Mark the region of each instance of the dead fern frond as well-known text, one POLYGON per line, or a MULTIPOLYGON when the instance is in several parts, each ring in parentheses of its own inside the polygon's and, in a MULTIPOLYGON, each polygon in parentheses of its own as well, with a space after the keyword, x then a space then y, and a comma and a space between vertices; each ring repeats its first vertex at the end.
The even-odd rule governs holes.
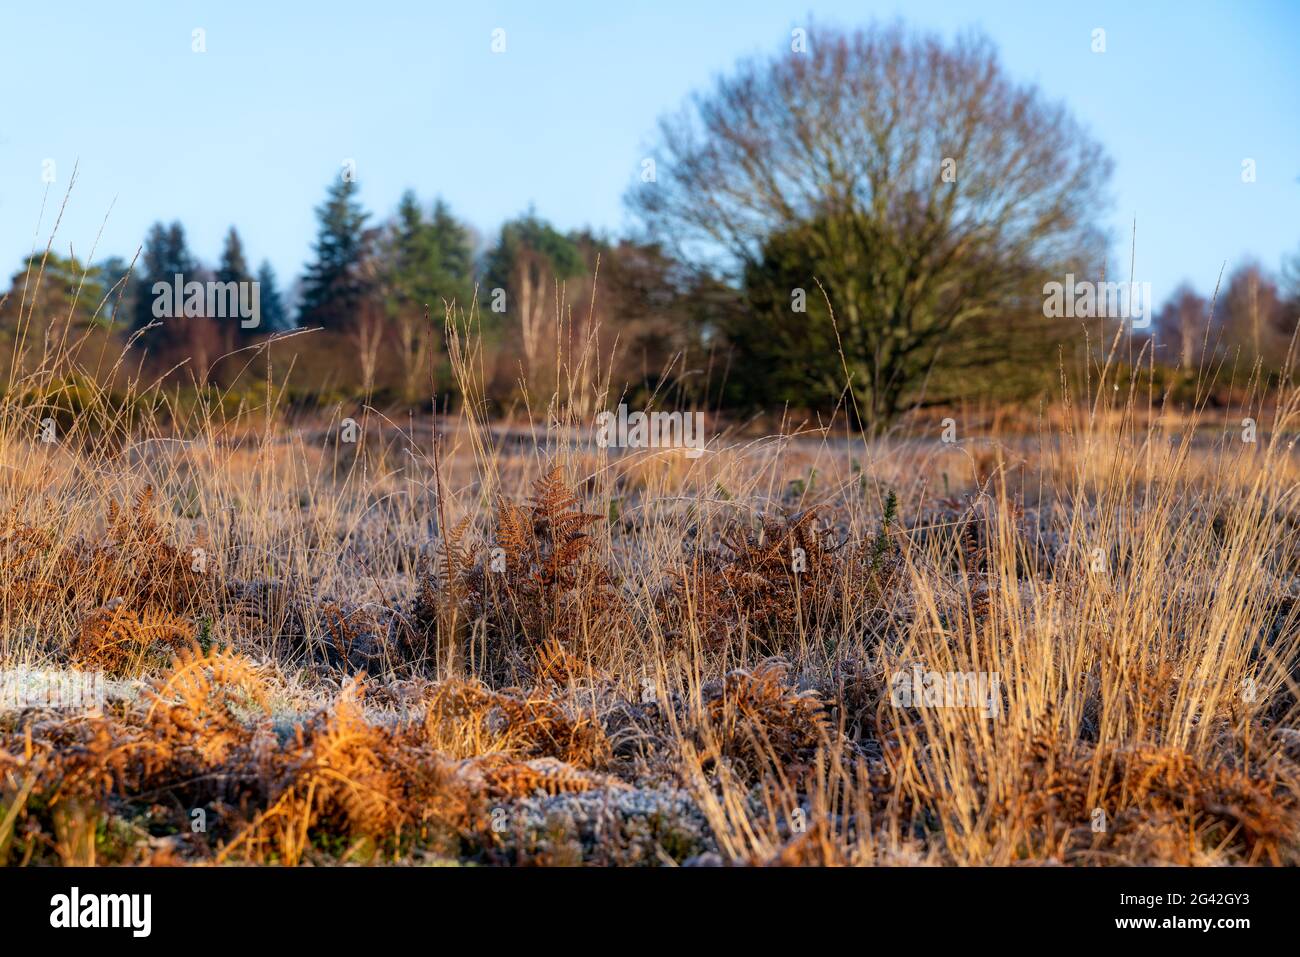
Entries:
POLYGON ((494 799, 517 799, 539 793, 553 796, 563 794, 581 793, 607 785, 607 779, 589 772, 582 771, 554 758, 543 758, 520 761, 501 754, 489 754, 464 760, 457 766, 456 775, 464 787, 494 799))
POLYGON ((478 569, 469 610, 472 617, 486 620, 489 632, 489 672, 500 678, 521 672, 536 679, 547 668, 537 657, 539 649, 548 648, 549 661, 554 662, 557 647, 569 651, 581 640, 589 644, 612 639, 625 622, 611 572, 594 555, 588 529, 603 517, 578 510, 578 498, 565 486, 558 466, 536 483, 528 505, 522 506, 506 501, 498 502, 495 548, 487 564, 478 569))
POLYGON ((116 675, 128 674, 137 669, 147 655, 184 648, 194 637, 194 627, 191 622, 167 611, 156 608, 133 610, 119 600, 91 611, 82 621, 74 647, 74 657, 82 665, 116 675))

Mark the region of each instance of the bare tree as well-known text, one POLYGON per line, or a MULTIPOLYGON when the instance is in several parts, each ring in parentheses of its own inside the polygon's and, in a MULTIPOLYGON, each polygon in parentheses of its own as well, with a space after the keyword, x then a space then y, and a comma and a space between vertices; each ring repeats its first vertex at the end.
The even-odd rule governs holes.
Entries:
MULTIPOLYGON (((807 281, 820 280, 831 299, 855 398, 876 427, 891 419, 952 333, 975 320, 999 316, 1014 299, 1023 302, 1072 263, 1097 263, 1103 246, 1096 222, 1111 164, 1099 147, 1062 107, 1005 77, 989 40, 969 35, 946 47, 937 37, 880 26, 853 33, 810 28, 806 52, 791 52, 771 61, 743 61, 735 73, 660 122, 654 181, 639 184, 628 197, 652 234, 689 259, 707 258, 738 276, 760 267, 769 238, 797 229, 813 270, 807 281)), ((808 314, 792 313, 791 322, 808 321, 808 314)))
POLYGON ((429 389, 428 377, 433 350, 432 325, 428 306, 419 311, 407 305, 396 310, 393 323, 398 358, 401 366, 402 396, 405 401, 414 402, 429 389))
POLYGON ((1224 337, 1229 350, 1241 349, 1250 360, 1262 362, 1268 368, 1278 368, 1284 360, 1291 333, 1282 296, 1272 278, 1256 262, 1248 262, 1236 269, 1230 278, 1222 297, 1224 337))
POLYGON ((530 375, 536 370, 540 353, 539 344, 548 316, 548 301, 542 266, 538 262, 538 256, 533 250, 524 250, 516 264, 514 277, 519 299, 520 331, 522 348, 525 360, 525 367, 530 375))
POLYGON ((368 396, 373 393, 379 361, 379 355, 388 324, 384 308, 376 293, 381 289, 381 272, 375 256, 367 254, 358 271, 364 281, 364 294, 356 304, 346 325, 347 339, 354 349, 361 372, 363 391, 368 396))
POLYGON ((512 323, 517 313, 518 328, 510 332, 517 346, 509 375, 513 382, 522 372, 524 392, 531 398, 543 400, 555 391, 553 377, 558 366, 551 364, 547 356, 556 357, 568 317, 565 281, 582 273, 584 266, 578 247, 570 237, 562 234, 531 212, 503 225, 499 238, 485 260, 484 285, 495 312, 498 293, 509 292, 507 313, 512 323))
POLYGON ((1203 352, 1208 346, 1208 330, 1209 318, 1207 301, 1184 283, 1175 292, 1156 317, 1155 325, 1159 337, 1168 348, 1161 357, 1165 361, 1174 363, 1185 372, 1190 372, 1197 367, 1203 352))

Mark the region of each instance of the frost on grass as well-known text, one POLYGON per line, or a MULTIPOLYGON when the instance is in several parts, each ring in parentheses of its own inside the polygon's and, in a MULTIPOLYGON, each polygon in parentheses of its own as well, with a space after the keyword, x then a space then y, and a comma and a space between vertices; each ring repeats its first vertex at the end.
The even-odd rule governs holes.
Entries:
POLYGON ((1296 468, 1279 443, 1245 451, 1225 445, 1191 454, 1116 424, 1076 447, 1000 452, 951 489, 949 462, 925 447, 881 444, 868 470, 849 452, 788 445, 779 457, 596 467, 571 450, 547 467, 501 455, 491 483, 465 463, 401 459, 421 480, 399 479, 384 447, 353 451, 341 478, 321 452, 272 439, 255 468, 236 449, 172 452, 101 490, 54 472, 48 498, 24 497, 0 523, 0 654, 5 668, 102 675, 103 704, 92 709, 25 697, 0 710, 0 862, 17 863, 458 863, 488 865, 684 865, 1298 863, 1300 735, 1293 689, 1297 660, 1296 468), (897 695, 899 676, 934 675, 953 688, 956 676, 996 675, 996 708, 963 706, 960 696, 897 695))

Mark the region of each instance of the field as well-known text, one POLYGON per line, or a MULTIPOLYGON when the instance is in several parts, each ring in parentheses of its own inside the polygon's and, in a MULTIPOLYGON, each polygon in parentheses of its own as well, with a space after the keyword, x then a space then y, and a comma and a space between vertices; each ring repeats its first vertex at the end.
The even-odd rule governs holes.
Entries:
POLYGON ((1113 388, 1111 368, 1099 367, 1086 395, 989 417, 955 409, 951 426, 917 417, 880 439, 792 424, 762 436, 709 417, 707 450, 599 448, 591 418, 615 403, 583 364, 559 371, 550 405, 507 424, 480 415, 474 342, 449 332, 461 402, 450 414, 393 419, 371 408, 306 415, 265 403, 180 406, 165 390, 144 388, 127 404, 85 385, 72 405, 58 361, 41 363, 0 406, 0 648, 7 703, 0 715, 0 863, 639 865, 1295 864, 1300 856, 1300 728, 1296 727, 1298 615, 1297 391, 1286 386, 1246 433, 1237 412, 1162 408, 1158 397, 1113 388), (102 706, 28 700, 58 673, 97 683, 102 706))

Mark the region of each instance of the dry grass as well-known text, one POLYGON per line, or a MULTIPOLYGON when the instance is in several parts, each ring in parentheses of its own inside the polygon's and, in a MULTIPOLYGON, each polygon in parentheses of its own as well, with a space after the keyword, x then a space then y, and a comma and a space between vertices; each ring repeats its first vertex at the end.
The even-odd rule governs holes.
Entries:
POLYGON ((1193 409, 1173 433, 1149 398, 1110 390, 1104 366, 1086 408, 1065 397, 1027 433, 938 442, 938 430, 869 443, 831 430, 798 429, 758 440, 720 432, 704 456, 597 449, 589 426, 594 411, 616 403, 589 353, 557 361, 552 405, 508 429, 484 417, 477 339, 454 321, 447 334, 463 404, 457 415, 399 425, 363 407, 358 444, 339 442, 339 418, 295 421, 274 402, 222 414, 229 403, 180 410, 165 391, 140 382, 128 405, 91 392, 73 415, 57 410, 59 377, 86 370, 74 342, 42 355, 0 404, 0 658, 5 668, 85 669, 120 679, 101 714, 33 707, 0 714, 0 862, 343 862, 866 864, 1159 863, 1296 864, 1300 858, 1297 699, 1297 390, 1289 386, 1262 411, 1256 444, 1193 409), (997 676, 979 705, 897 700, 894 679, 917 671, 997 676), (41 441, 43 419, 60 422, 57 442, 41 441))

